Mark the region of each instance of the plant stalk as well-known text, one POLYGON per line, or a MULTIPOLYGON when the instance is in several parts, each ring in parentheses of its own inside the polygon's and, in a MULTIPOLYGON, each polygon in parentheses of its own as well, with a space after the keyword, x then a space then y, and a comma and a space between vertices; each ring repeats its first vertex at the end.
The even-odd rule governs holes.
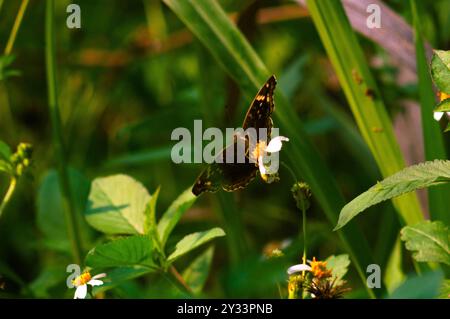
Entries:
MULTIPOLYGON (((6 46, 4 51, 4 55, 9 55, 12 51, 13 46, 19 29, 24 16, 24 14, 28 5, 29 1, 30 0, 22 0, 18 13, 14 22, 13 27, 11 32, 6 46)), ((3 1, 1 1, 0 4, 0 8, 1 8, 3 1)))
POLYGON ((17 180, 16 177, 11 177, 10 184, 6 193, 0 206, 0 219, 1 217, 3 212, 6 206, 10 200, 13 194, 17 184, 17 180))
POLYGON ((80 244, 80 239, 77 224, 75 207, 72 199, 68 172, 66 155, 61 128, 61 122, 57 100, 56 69, 55 44, 54 11, 54 0, 47 0, 46 7, 45 40, 45 50, 48 92, 49 106, 49 111, 51 119, 52 131, 52 140, 55 153, 58 164, 58 172, 59 182, 63 199, 64 210, 69 240, 71 241, 72 257, 76 263, 81 264, 82 250, 80 244))

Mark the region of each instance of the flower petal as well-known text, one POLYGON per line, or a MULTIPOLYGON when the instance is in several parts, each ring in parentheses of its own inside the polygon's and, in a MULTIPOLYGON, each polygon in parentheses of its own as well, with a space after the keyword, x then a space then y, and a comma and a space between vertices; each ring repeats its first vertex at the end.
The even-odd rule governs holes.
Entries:
POLYGON ((103 285, 103 281, 102 280, 92 279, 86 284, 88 284, 92 286, 99 286, 103 285))
POLYGON ((92 277, 92 279, 97 279, 106 277, 108 275, 105 273, 102 273, 98 274, 92 277))
POLYGON ((309 265, 305 264, 299 264, 289 267, 287 271, 288 275, 291 275, 295 273, 306 271, 311 271, 311 267, 309 265))
POLYGON ((434 113, 433 115, 435 120, 438 121, 441 119, 444 113, 445 112, 434 112, 434 113))
POLYGON ((266 148, 266 151, 271 153, 278 152, 281 150, 283 140, 284 141, 288 141, 290 140, 286 137, 282 136, 278 136, 271 139, 271 140, 266 148))
POLYGON ((87 285, 80 285, 82 286, 78 286, 75 291, 74 299, 84 299, 86 297, 87 293, 87 285))
POLYGON ((263 156, 264 155, 260 155, 258 158, 258 162, 259 170, 261 175, 266 175, 266 169, 264 165, 263 156))

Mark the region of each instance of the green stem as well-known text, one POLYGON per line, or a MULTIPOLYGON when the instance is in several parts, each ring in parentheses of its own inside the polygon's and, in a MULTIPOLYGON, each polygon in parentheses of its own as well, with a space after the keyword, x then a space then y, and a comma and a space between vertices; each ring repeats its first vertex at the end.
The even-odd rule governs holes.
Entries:
POLYGON ((10 183, 10 184, 6 193, 0 206, 0 218, 6 206, 10 200, 13 194, 17 184, 17 180, 16 177, 12 177, 10 183))
POLYGON ((193 293, 191 289, 186 283, 174 266, 170 266, 168 273, 167 271, 168 278, 181 292, 188 295, 189 296, 193 296, 193 293))
MULTIPOLYGON (((6 46, 4 51, 4 55, 8 55, 11 53, 16 37, 22 21, 25 12, 29 2, 29 0, 22 0, 18 13, 14 22, 13 27, 11 32, 6 46)), ((0 8, 1 8, 2 2, 1 0, 0 4, 0 8)))
POLYGON ((76 218, 74 205, 72 200, 69 179, 69 175, 67 165, 66 154, 64 146, 61 127, 61 123, 57 101, 56 68, 54 29, 54 0, 47 0, 46 7, 46 14, 45 35, 46 47, 45 51, 49 105, 49 111, 51 119, 52 129, 52 137, 54 149, 58 163, 58 172, 59 182, 61 187, 64 206, 65 217, 69 239, 71 243, 72 253, 75 262, 81 265, 81 257, 82 253, 76 218))

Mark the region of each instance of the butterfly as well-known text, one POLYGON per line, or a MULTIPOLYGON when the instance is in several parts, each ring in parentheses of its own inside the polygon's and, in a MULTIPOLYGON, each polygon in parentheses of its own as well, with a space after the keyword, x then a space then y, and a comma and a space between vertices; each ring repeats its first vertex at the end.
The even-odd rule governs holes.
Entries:
MULTIPOLYGON (((255 162, 248 159, 243 163, 239 163, 235 160, 230 163, 225 160, 227 152, 229 148, 236 148, 237 138, 235 135, 234 141, 231 145, 222 150, 218 157, 222 157, 222 161, 217 160, 204 169, 193 185, 192 189, 192 193, 197 196, 204 192, 215 192, 222 188, 224 190, 230 192, 244 188, 254 179, 258 171, 258 166, 255 162)), ((261 88, 253 100, 247 112, 242 125, 242 129, 254 128, 258 133, 261 128, 267 129, 267 135, 264 137, 258 136, 257 144, 263 139, 265 143, 271 136, 271 131, 273 124, 271 116, 274 110, 274 103, 273 96, 276 85, 276 79, 273 74, 261 88)), ((246 154, 250 153, 248 141, 246 144, 246 154)))

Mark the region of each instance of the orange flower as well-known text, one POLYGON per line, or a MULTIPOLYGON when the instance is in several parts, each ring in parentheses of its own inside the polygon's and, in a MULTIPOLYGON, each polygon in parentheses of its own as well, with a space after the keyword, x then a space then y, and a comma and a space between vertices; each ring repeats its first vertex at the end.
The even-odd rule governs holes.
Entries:
POLYGON ((450 94, 445 93, 443 92, 439 92, 439 98, 441 102, 446 99, 450 98, 450 94))
POLYGON ((315 257, 314 257, 312 261, 310 263, 311 267, 311 271, 314 276, 315 277, 320 279, 322 278, 326 278, 331 277, 332 274, 331 271, 326 268, 326 263, 328 262, 321 261, 317 261, 315 257))

